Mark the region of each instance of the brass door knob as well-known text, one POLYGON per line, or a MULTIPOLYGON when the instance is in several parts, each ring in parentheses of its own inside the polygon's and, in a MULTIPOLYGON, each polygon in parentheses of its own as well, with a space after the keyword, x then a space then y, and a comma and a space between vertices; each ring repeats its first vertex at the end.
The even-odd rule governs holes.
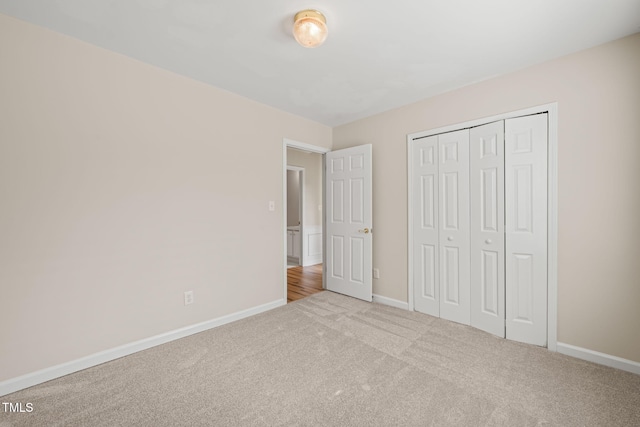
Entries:
POLYGON ((368 234, 370 232, 369 228, 366 228, 358 230, 358 232, 368 234))

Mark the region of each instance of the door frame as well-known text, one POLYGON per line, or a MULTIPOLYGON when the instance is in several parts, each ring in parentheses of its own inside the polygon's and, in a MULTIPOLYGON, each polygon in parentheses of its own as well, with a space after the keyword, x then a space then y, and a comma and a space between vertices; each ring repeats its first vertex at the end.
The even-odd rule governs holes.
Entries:
MULTIPOLYGON (((287 190, 287 148, 292 148, 322 155, 322 225, 324 234, 326 221, 325 206, 326 191, 324 183, 325 167, 325 154, 332 150, 328 148, 309 144, 286 138, 283 138, 282 145, 282 241, 282 266, 283 298, 286 303, 287 299, 287 205, 287 200, 286 196, 287 190)), ((326 252, 324 237, 323 240, 322 257, 323 263, 322 286, 326 290, 325 276, 326 278, 326 265, 325 258, 326 252)), ((303 226, 304 220, 301 218, 300 238, 303 239, 303 226)), ((303 253, 301 253, 300 262, 302 266, 303 253)), ((301 251, 302 252, 303 245, 301 245, 301 251)))
POLYGON ((547 348, 551 351, 557 351, 557 326, 558 268, 557 253, 558 231, 558 104, 555 102, 487 117, 410 134, 407 135, 407 177, 408 191, 407 195, 408 203, 408 258, 407 262, 408 272, 408 310, 414 311, 413 255, 413 203, 412 196, 413 192, 412 177, 413 171, 411 159, 412 153, 412 143, 414 139, 478 126, 496 121, 543 113, 548 113, 548 170, 547 175, 548 179, 547 246, 547 286, 548 290, 547 303, 547 348))

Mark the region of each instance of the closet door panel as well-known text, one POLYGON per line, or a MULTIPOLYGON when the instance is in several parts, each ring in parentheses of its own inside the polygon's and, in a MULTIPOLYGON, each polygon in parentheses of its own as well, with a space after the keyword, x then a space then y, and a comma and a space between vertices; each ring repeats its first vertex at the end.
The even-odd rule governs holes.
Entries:
POLYGON ((438 211, 438 136, 433 136, 413 142, 412 162, 413 212, 413 265, 414 301, 415 310, 421 312, 435 316, 440 316, 439 268, 438 245, 438 226, 439 222, 438 211))
POLYGON ((504 257, 505 253, 504 230, 504 121, 499 121, 470 129, 470 190, 471 276, 471 325, 485 331, 501 337, 505 337, 505 296, 504 257))
POLYGON ((539 114, 531 116, 509 119, 505 123, 506 249, 506 337, 510 339, 543 346, 547 345, 547 114, 539 114))
POLYGON ((440 317, 465 324, 470 324, 470 266, 469 203, 469 129, 438 135, 439 173, 439 212, 440 302, 440 317))

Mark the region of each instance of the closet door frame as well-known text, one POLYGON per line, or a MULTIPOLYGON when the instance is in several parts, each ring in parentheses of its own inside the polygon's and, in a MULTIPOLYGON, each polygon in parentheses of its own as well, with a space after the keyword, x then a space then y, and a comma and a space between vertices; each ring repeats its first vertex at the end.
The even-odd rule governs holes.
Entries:
POLYGON ((547 291, 547 348, 551 351, 557 351, 557 274, 558 206, 557 198, 558 190, 558 108, 557 103, 551 103, 511 112, 424 131, 407 135, 408 232, 408 307, 411 312, 415 310, 414 301, 413 264, 413 185, 412 181, 413 171, 412 161, 414 140, 448 132, 470 128, 501 120, 542 113, 548 113, 548 154, 547 175, 548 181, 547 196, 548 200, 547 213, 547 291))

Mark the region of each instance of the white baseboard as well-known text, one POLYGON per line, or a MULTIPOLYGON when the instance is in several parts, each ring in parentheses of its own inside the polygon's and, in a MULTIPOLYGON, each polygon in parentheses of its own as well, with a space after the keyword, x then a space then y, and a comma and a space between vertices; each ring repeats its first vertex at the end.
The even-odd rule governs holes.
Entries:
POLYGON ((286 304, 286 300, 282 299, 207 321, 182 328, 97 353, 78 359, 1 382, 0 383, 0 397, 59 377, 60 377, 110 361, 144 350, 197 333, 201 332, 276 308, 286 304))
POLYGON ((557 352, 580 359, 615 368, 619 369, 640 375, 640 363, 599 352, 559 342, 557 344, 557 352))
POLYGON ((408 303, 394 299, 374 294, 373 295, 373 302, 382 304, 402 309, 406 310, 410 309, 408 307, 408 303))

